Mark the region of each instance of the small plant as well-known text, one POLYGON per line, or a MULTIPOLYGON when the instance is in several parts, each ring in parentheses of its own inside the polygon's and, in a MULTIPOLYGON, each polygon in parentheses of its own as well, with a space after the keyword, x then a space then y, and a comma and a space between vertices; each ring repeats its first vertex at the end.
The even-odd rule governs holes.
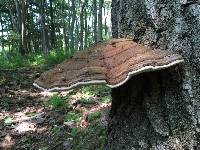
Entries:
POLYGON ((87 118, 88 122, 90 122, 94 121, 100 118, 101 116, 101 112, 99 111, 95 111, 97 112, 92 112, 92 113, 88 115, 88 120, 87 118))
POLYGON ((86 98, 82 97, 78 99, 77 102, 79 104, 85 105, 90 104, 95 104, 95 101, 94 101, 89 98, 86 98))
POLYGON ((51 130, 54 134, 61 132, 60 131, 60 130, 59 126, 56 125, 55 124, 51 130))
POLYGON ((78 128, 72 128, 71 133, 71 135, 73 138, 77 136, 78 134, 78 128))
POLYGON ((74 110, 70 112, 64 116, 64 120, 67 121, 79 121, 81 116, 81 114, 76 110, 74 110))
POLYGON ((13 123, 13 119, 10 117, 6 117, 4 120, 4 124, 7 125, 11 125, 13 123))
POLYGON ((68 106, 65 100, 63 100, 65 99, 57 95, 54 95, 50 97, 49 101, 49 105, 50 105, 55 109, 63 111, 67 109, 68 107, 68 106))
POLYGON ((111 102, 111 96, 109 95, 105 95, 107 96, 103 96, 102 95, 101 100, 103 103, 107 103, 111 102))

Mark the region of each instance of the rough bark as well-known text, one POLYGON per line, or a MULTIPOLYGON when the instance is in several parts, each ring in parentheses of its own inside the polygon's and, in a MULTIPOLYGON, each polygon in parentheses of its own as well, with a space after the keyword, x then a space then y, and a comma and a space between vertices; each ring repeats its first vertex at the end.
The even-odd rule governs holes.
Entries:
POLYGON ((118 88, 112 90, 112 105, 108 130, 108 139, 106 149, 153 149, 200 149, 200 4, 196 1, 191 1, 169 0, 165 1, 155 0, 129 0, 125 1, 121 0, 113 0, 112 5, 112 23, 113 37, 130 37, 143 44, 154 48, 167 49, 175 51, 179 53, 184 57, 185 61, 184 65, 170 68, 166 70, 142 74, 134 77, 126 84, 118 88))

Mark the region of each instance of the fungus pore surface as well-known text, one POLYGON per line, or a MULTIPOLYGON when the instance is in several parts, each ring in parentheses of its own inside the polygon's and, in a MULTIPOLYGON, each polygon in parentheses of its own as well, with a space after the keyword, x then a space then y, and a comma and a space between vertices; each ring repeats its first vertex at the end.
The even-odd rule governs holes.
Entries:
POLYGON ((184 62, 183 58, 178 54, 168 51, 146 48, 146 47, 136 43, 130 39, 120 38, 122 39, 113 39, 95 44, 86 49, 82 50, 78 52, 71 58, 63 62, 52 69, 43 73, 39 78, 35 80, 34 85, 35 86, 43 90, 51 91, 66 90, 70 89, 77 86, 89 84, 95 84, 106 83, 109 87, 114 88, 119 86, 125 83, 132 76, 143 72, 147 72, 157 70, 164 69, 169 67, 184 62))

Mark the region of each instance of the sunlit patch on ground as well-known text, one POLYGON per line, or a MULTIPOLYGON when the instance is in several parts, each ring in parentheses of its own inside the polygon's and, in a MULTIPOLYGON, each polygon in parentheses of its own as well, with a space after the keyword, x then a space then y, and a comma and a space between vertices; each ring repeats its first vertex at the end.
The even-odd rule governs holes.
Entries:
POLYGON ((36 125, 35 123, 29 122, 22 122, 20 123, 15 127, 15 131, 19 133, 24 133, 28 131, 35 131, 37 126, 36 125))
POLYGON ((15 144, 14 139, 9 135, 11 134, 7 134, 3 139, 3 140, 0 144, 1 147, 5 149, 10 148, 15 144))
POLYGON ((95 149, 97 148, 102 149, 105 141, 105 131, 108 119, 108 114, 110 107, 110 89, 104 86, 88 86, 69 91, 64 91, 59 93, 55 92, 42 92, 32 86, 33 81, 36 77, 35 74, 38 74, 43 70, 39 69, 24 69, 20 70, 16 70, 0 71, 0 100, 0 149, 12 148, 17 149, 43 149, 47 148, 56 149, 83 149, 84 146, 87 149, 95 149))

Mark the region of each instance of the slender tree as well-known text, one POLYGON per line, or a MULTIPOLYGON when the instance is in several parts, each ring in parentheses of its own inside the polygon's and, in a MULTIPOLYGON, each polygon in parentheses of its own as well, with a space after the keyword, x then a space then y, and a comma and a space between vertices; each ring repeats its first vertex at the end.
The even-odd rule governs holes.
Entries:
POLYGON ((55 45, 56 39, 55 29, 54 18, 54 13, 53 4, 54 0, 49 0, 50 4, 50 9, 49 7, 50 11, 50 34, 51 32, 50 37, 51 48, 55 48, 56 43, 55 45))
POLYGON ((3 17, 3 12, 0 12, 1 20, 0 18, 1 30, 1 46, 3 55, 5 56, 4 42, 4 30, 3 17))
POLYGON ((102 19, 103 6, 104 0, 99 0, 99 6, 98 19, 98 41, 99 41, 103 40, 102 31, 102 21, 103 17, 102 19))
POLYGON ((42 43, 42 47, 44 55, 47 56, 49 52, 48 50, 47 41, 47 36, 45 24, 45 0, 41 0, 40 11, 41 25, 41 31, 42 35, 41 33, 42 43))
POLYGON ((93 19, 94 17, 93 26, 93 32, 94 36, 93 39, 94 37, 94 42, 97 42, 98 41, 97 36, 97 1, 95 0, 93 0, 93 19))
POLYGON ((87 12, 88 0, 85 0, 84 14, 85 15, 84 19, 85 17, 84 22, 84 30, 85 34, 84 41, 84 48, 86 48, 88 44, 88 21, 87 23, 88 16, 87 12))
POLYGON ((82 2, 84 3, 81 2, 81 6, 80 19, 80 48, 78 49, 83 49, 84 34, 84 12, 86 4, 86 1, 82 2))
POLYGON ((27 29, 26 23, 27 15, 27 4, 26 0, 22 0, 21 3, 21 38, 22 42, 21 40, 22 45, 21 50, 22 55, 26 55, 25 54, 27 50, 27 39, 26 35, 27 29))
POLYGON ((71 12, 71 17, 70 32, 70 51, 73 52, 74 50, 74 41, 75 43, 74 34, 76 32, 74 32, 76 17, 76 5, 75 7, 76 0, 72 0, 71 3, 72 1, 71 12))

